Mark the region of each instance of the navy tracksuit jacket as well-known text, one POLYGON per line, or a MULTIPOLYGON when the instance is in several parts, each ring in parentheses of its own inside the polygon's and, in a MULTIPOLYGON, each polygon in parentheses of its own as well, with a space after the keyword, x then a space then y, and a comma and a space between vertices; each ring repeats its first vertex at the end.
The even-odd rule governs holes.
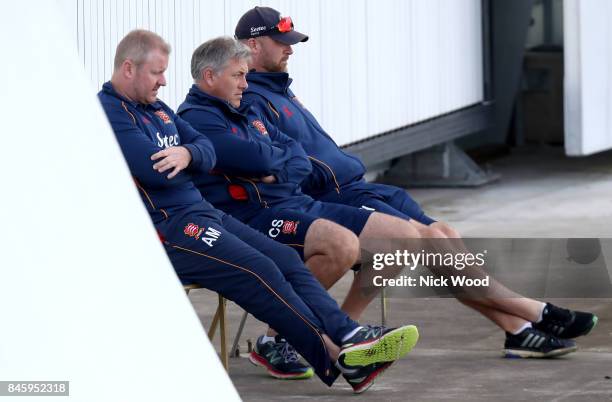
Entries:
POLYGON ((201 133, 205 133, 214 145, 219 161, 214 172, 196 179, 196 184, 202 193, 217 207, 264 233, 275 240, 292 246, 303 256, 305 237, 311 224, 319 218, 325 218, 341 225, 359 235, 372 212, 338 204, 322 203, 302 193, 300 184, 310 174, 312 166, 301 145, 281 132, 253 110, 247 102, 242 102, 239 108, 235 108, 226 101, 206 93, 194 85, 177 111, 179 115, 201 133), (260 179, 266 176, 275 176, 276 182, 267 184, 260 179))
POLYGON ((248 87, 243 96, 243 101, 250 103, 257 113, 263 116, 285 134, 299 142, 303 147, 311 160, 313 167, 312 173, 302 182, 302 190, 319 201, 350 205, 358 208, 365 207, 406 219, 414 219, 426 225, 434 222, 404 190, 393 186, 365 182, 363 176, 367 170, 358 158, 343 151, 325 131, 314 117, 301 103, 290 88, 292 80, 287 73, 267 73, 251 71, 247 74, 248 87))
POLYGON ((176 115, 160 101, 147 105, 135 103, 118 94, 109 81, 98 94, 143 200, 178 275, 184 283, 198 283, 234 301, 258 319, 269 324, 288 340, 313 367, 318 376, 329 386, 337 378, 321 335, 326 334, 339 345, 342 337, 358 326, 343 312, 303 264, 295 251, 274 241, 214 208, 204 199, 192 179, 209 171, 215 164, 215 151, 209 140, 176 115), (151 155, 165 148, 178 145, 185 146, 193 156, 189 166, 172 179, 165 178, 169 172, 159 173, 152 168, 151 155))
POLYGON ((196 184, 205 194, 207 199, 218 208, 243 221, 247 221, 255 216, 264 208, 279 206, 296 209, 313 202, 312 198, 302 193, 300 184, 311 172, 311 164, 300 144, 283 134, 261 117, 254 113, 247 102, 243 102, 237 110, 227 102, 203 92, 194 84, 176 113, 211 140, 218 155, 223 155, 212 174, 205 174, 195 179, 196 184), (274 174, 276 183, 266 184, 256 178, 274 174))

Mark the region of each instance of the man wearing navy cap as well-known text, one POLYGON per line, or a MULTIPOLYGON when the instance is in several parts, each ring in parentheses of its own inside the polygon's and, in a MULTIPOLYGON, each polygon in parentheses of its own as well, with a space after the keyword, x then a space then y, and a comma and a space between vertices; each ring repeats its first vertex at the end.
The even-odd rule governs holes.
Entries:
POLYGON ((299 32, 294 30, 293 23, 290 17, 281 17, 279 12, 269 7, 255 7, 243 15, 236 26, 235 35, 236 39, 243 39, 261 37, 268 37, 283 44, 292 45, 301 42, 307 42, 308 36, 299 32))
MULTIPOLYGON (((400 219, 422 238, 460 238, 459 234, 448 225, 434 220, 426 215, 417 203, 402 188, 366 182, 363 177, 366 169, 358 158, 342 151, 309 111, 298 100, 290 88, 292 81, 287 72, 288 59, 293 53, 292 45, 308 40, 308 36, 294 30, 293 22, 290 17, 283 17, 280 12, 268 7, 255 7, 244 14, 236 26, 235 37, 251 47, 251 60, 247 77, 248 87, 243 95, 243 101, 251 103, 251 107, 288 136, 300 142, 312 163, 312 172, 301 184, 303 191, 317 200, 378 211, 400 219)), ((497 298, 459 299, 465 304, 476 309, 506 331, 504 353, 508 356, 533 357, 547 357, 575 350, 572 342, 557 338, 571 338, 588 333, 598 320, 594 315, 566 310, 515 294, 512 298, 497 298)), ((343 307, 355 319, 365 307, 368 298, 364 296, 344 303, 343 307)))

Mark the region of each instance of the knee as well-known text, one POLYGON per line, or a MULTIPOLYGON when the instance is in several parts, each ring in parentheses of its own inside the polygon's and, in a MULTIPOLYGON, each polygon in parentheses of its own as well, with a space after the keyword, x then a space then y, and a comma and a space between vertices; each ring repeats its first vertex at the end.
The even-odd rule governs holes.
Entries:
POLYGON ((352 231, 346 230, 343 236, 343 239, 339 246, 343 250, 340 254, 338 263, 343 267, 351 268, 356 264, 359 258, 360 254, 360 244, 359 239, 352 231))
POLYGON ((461 238, 461 234, 458 231, 451 227, 445 224, 444 225, 444 230, 447 237, 452 238, 457 238, 455 239, 461 238))
POLYGON ((447 224, 443 222, 433 222, 429 227, 434 229, 442 233, 444 237, 451 238, 461 238, 461 236, 459 232, 447 224))
MULTIPOLYGON (((398 226, 398 238, 410 239, 414 239, 418 240, 419 239, 427 237, 423 235, 422 231, 413 225, 408 221, 402 219, 396 218, 398 219, 393 221, 397 223, 402 222, 398 226)), ((394 222, 389 222, 392 223, 394 222)))
POLYGON ((335 265, 343 269, 347 270, 357 262, 360 252, 359 239, 353 232, 337 224, 335 230, 330 231, 330 238, 328 239, 327 246, 328 253, 334 261, 335 265))
POLYGON ((427 226, 420 229, 421 238, 430 239, 445 238, 447 237, 445 233, 437 228, 431 227, 432 226, 427 226))
POLYGON ((317 243, 314 252, 326 255, 333 263, 337 267, 343 270, 347 270, 356 263, 359 256, 359 239, 353 232, 333 222, 322 219, 317 219, 313 225, 315 230, 309 234, 309 240, 317 243))

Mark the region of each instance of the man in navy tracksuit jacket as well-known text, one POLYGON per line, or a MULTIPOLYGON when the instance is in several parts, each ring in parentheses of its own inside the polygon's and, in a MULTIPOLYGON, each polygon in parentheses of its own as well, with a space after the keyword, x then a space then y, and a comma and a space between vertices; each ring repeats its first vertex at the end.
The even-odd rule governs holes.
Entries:
MULTIPOLYGON (((196 49, 192 57, 192 75, 196 82, 179 108, 178 114, 200 132, 206 133, 214 145, 219 161, 212 174, 203 174, 195 180, 198 187, 215 205, 265 233, 270 238, 287 243, 292 240, 308 248, 308 241, 327 242, 334 234, 322 233, 320 237, 306 241, 309 230, 324 217, 346 226, 359 235, 361 231, 367 232, 367 226, 373 217, 375 228, 369 232, 383 235, 371 237, 389 241, 402 236, 400 230, 410 223, 395 217, 363 210, 344 205, 318 202, 300 192, 299 182, 310 170, 306 156, 299 145, 274 128, 247 103, 241 103, 241 95, 246 87, 248 48, 231 38, 218 38, 206 42, 196 49)), ((251 355, 251 361, 265 366, 275 376, 284 370, 275 364, 274 356, 260 353, 260 347, 280 347, 283 341, 265 340, 263 336, 258 339, 256 349, 251 355)), ((349 293, 351 303, 344 303, 343 308, 352 307, 359 314, 373 297, 374 292, 359 298, 360 289, 358 280, 349 293)), ((555 353, 568 353, 576 349, 571 340, 564 343, 547 335, 536 334, 538 340, 552 340, 555 353)), ((527 324, 525 319, 514 317, 513 323, 527 324)), ((316 270, 317 279, 321 277, 321 270, 316 270)), ((524 340, 522 336, 516 343, 520 345, 524 340)), ((325 283, 326 287, 333 285, 334 281, 325 283)))
POLYGON ((244 100, 251 103, 257 110, 283 132, 300 143, 306 151, 313 165, 312 173, 301 183, 303 191, 318 200, 354 206, 359 208, 366 207, 408 220, 413 219, 423 224, 428 225, 435 222, 432 218, 428 217, 416 202, 403 189, 387 185, 367 182, 363 179, 366 169, 358 158, 343 151, 322 128, 314 117, 299 101, 290 89, 291 79, 286 72, 268 72, 250 71, 247 77, 249 87, 244 96, 244 100))
MULTIPOLYGON (((193 177, 209 172, 216 163, 215 152, 209 140, 176 115, 156 97, 159 87, 165 85, 164 73, 168 63, 169 45, 159 36, 149 31, 137 30, 128 34, 118 45, 112 80, 104 84, 98 95, 122 150, 142 199, 150 215, 179 278, 185 283, 198 283, 234 301, 257 318, 268 323, 291 342, 309 362, 318 376, 330 386, 337 375, 332 360, 337 355, 343 369, 355 368, 351 360, 360 359, 365 352, 351 344, 339 350, 337 346, 347 342, 359 343, 365 340, 369 354, 375 346, 389 347, 401 353, 398 332, 389 331, 383 336, 365 336, 367 331, 342 312, 292 250, 273 241, 218 210, 205 201, 193 182, 193 177)), ((364 363, 375 374, 395 359, 378 353, 377 357, 364 363)), ((356 386, 371 383, 354 380, 356 386)))
MULTIPOLYGON (((264 233, 270 238, 292 246, 299 250, 311 269, 317 272, 317 278, 325 277, 324 285, 329 288, 351 267, 358 255, 339 272, 326 273, 323 256, 311 251, 322 244, 333 244, 338 245, 329 254, 343 254, 345 246, 337 237, 343 238, 347 234, 357 239, 347 228, 358 234, 365 228, 372 212, 347 206, 321 203, 301 193, 299 184, 310 171, 311 165, 300 145, 276 130, 268 130, 269 123, 252 112, 247 104, 241 104, 241 94, 246 86, 247 60, 250 52, 247 47, 229 37, 221 37, 207 41, 194 51, 191 63, 195 83, 176 113, 199 131, 206 134, 214 145, 219 160, 214 171, 196 179, 196 183, 201 192, 217 207, 264 233), (321 218, 325 218, 341 224, 345 228, 321 218), (328 231, 316 229, 328 227, 328 231)), ((257 340, 262 346, 271 341, 261 337, 257 340)), ((259 361, 264 359, 257 351, 252 357, 259 361)), ((361 291, 357 285, 352 293, 361 291)))
POLYGON ((253 112, 247 102, 235 108, 226 101, 204 92, 194 84, 183 103, 179 106, 177 113, 199 131, 205 133, 212 142, 220 160, 211 174, 202 175, 194 180, 196 184, 214 206, 267 234, 270 238, 295 246, 297 251, 303 254, 307 230, 321 217, 335 221, 348 227, 357 234, 361 232, 371 212, 343 206, 327 205, 322 209, 322 205, 303 193, 300 188, 300 182, 311 172, 311 165, 302 148, 298 143, 281 133, 265 120, 253 112), (266 182, 266 176, 274 182, 266 182))
MULTIPOLYGON (((284 17, 276 10, 266 7, 255 7, 244 14, 237 23, 234 35, 251 49, 250 71, 247 76, 248 88, 244 94, 244 101, 251 103, 251 108, 287 135, 300 142, 312 161, 313 171, 302 183, 303 191, 321 201, 336 203, 375 210, 397 217, 415 229, 421 238, 460 238, 459 234, 447 225, 427 217, 417 203, 408 196, 404 190, 390 186, 366 183, 363 179, 365 169, 359 159, 343 152, 322 128, 311 113, 301 104, 290 89, 291 80, 287 73, 287 62, 293 52, 292 45, 308 40, 307 36, 294 30, 290 17, 284 17)), ((484 297, 462 301, 485 315, 506 331, 505 354, 514 356, 545 357, 574 350, 573 342, 555 338, 558 333, 547 316, 549 309, 544 303, 517 295, 496 282, 491 282, 493 290, 514 294, 511 299, 484 297), (535 337, 543 341, 525 343, 527 337, 532 341, 535 337)), ((566 313, 565 325, 580 327, 575 333, 586 333, 593 327, 596 320, 592 314, 575 312, 582 317, 579 324, 570 318, 572 314, 566 313)), ((435 244, 452 245, 447 251, 460 252, 465 249, 460 240, 450 242, 444 239, 435 244)), ((404 225, 392 224, 397 230, 404 225)), ((398 233, 397 238, 403 237, 398 233)))
MULTIPOLYGON (((253 59, 249 66, 253 69, 247 76, 249 87, 244 94, 244 100, 249 102, 264 116, 284 133, 299 142, 303 146, 313 165, 312 173, 302 182, 302 191, 321 201, 348 205, 360 208, 367 208, 395 216, 407 220, 413 220, 424 225, 430 225, 436 221, 425 214, 421 207, 403 189, 393 186, 366 182, 363 177, 366 171, 365 167, 358 158, 343 151, 325 131, 314 117, 301 103, 290 88, 292 80, 284 70, 290 53, 284 57, 280 55, 278 61, 273 59, 273 53, 267 52, 261 54, 254 54, 253 59)), ((456 238, 458 233, 444 223, 436 223, 435 227, 443 233, 456 238)), ((237 38, 246 39, 246 35, 239 34, 246 29, 239 24, 236 29, 237 38)))

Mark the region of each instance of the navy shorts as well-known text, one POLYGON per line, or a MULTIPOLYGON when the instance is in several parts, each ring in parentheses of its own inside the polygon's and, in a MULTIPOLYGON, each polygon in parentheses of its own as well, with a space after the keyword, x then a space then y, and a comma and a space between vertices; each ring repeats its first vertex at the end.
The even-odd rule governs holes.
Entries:
POLYGON ((425 214, 425 213, 416 201, 410 197, 406 191, 398 187, 376 183, 370 183, 360 180, 342 186, 339 194, 335 191, 331 191, 320 196, 317 196, 317 199, 326 203, 334 203, 352 206, 358 208, 363 208, 387 214, 408 220, 413 219, 425 225, 430 225, 436 221, 425 214))
POLYGON ((310 226, 316 219, 323 218, 336 223, 348 229, 359 236, 363 229, 372 211, 345 205, 314 201, 298 209, 270 208, 263 209, 254 217, 248 221, 248 225, 260 231, 270 238, 292 247, 304 258, 304 244, 307 231, 310 226))

